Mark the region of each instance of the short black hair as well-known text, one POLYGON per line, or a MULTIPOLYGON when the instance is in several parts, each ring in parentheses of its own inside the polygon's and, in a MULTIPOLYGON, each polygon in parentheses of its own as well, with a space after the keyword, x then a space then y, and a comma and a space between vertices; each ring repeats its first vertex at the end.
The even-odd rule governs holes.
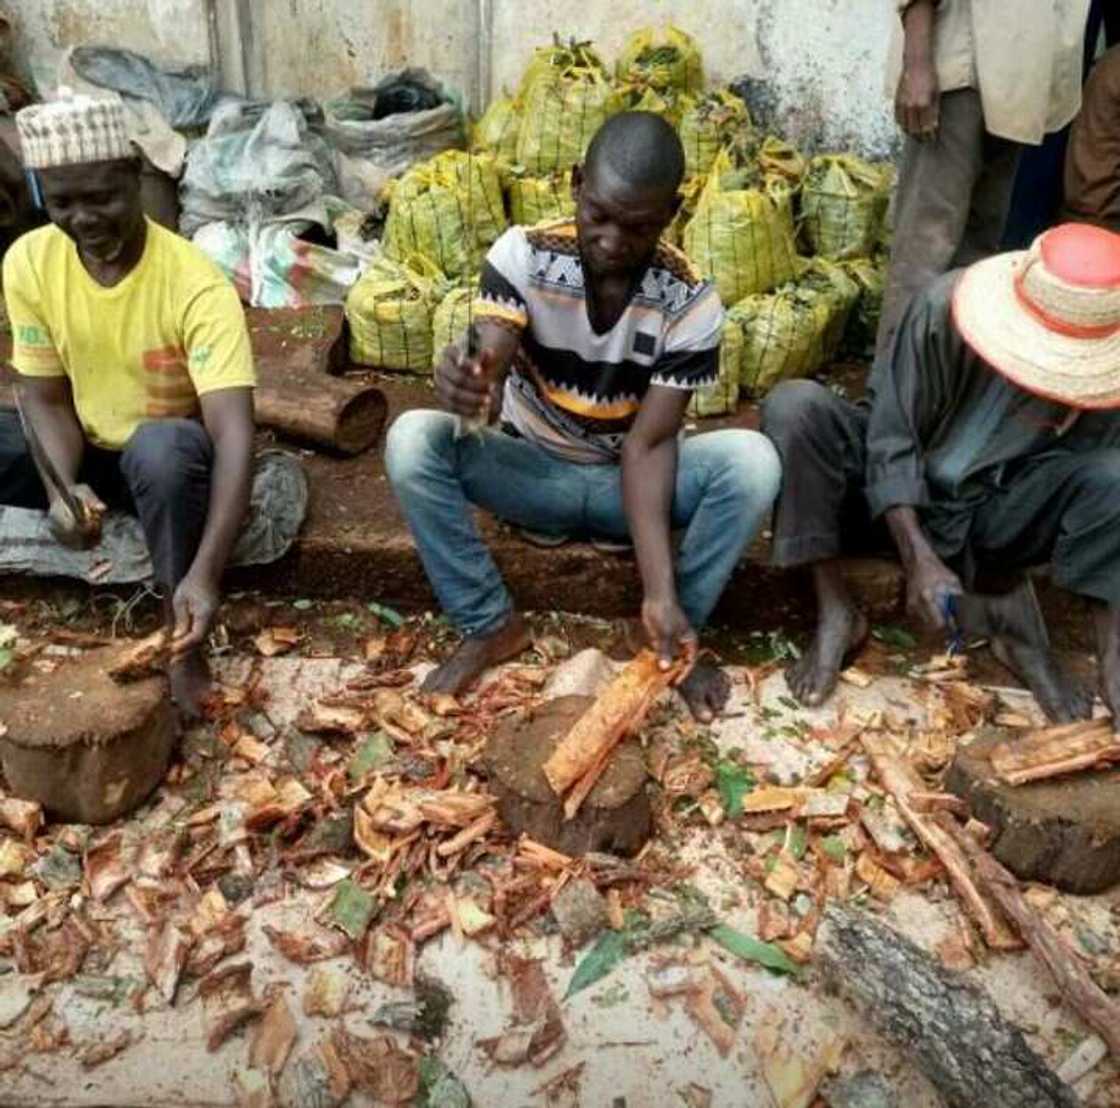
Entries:
POLYGON ((588 176, 594 176, 598 170, 608 169, 619 179, 641 191, 675 195, 683 179, 685 170, 685 155, 679 136, 672 126, 661 116, 648 111, 627 111, 609 118, 594 135, 585 157, 585 171, 588 176))

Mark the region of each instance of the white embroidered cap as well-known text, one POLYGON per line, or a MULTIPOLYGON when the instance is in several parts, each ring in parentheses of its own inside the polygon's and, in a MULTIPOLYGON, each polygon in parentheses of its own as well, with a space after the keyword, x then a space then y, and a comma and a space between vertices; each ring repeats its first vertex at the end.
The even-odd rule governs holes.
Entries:
POLYGON ((136 153, 128 135, 123 104, 118 96, 92 97, 84 94, 64 95, 60 99, 27 107, 18 112, 15 118, 21 142, 24 166, 30 169, 45 169, 65 165, 84 164, 130 158, 136 153))

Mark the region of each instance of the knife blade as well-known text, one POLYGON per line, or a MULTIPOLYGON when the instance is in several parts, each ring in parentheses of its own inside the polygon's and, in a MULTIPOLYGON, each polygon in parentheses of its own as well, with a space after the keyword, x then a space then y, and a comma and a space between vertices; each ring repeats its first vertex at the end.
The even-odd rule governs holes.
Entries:
POLYGON ((33 460, 44 482, 48 487, 48 493, 58 497, 70 513, 77 524, 84 525, 87 520, 87 512, 84 504, 72 491, 69 486, 62 478, 53 462, 42 445, 32 423, 26 416, 17 390, 15 394, 16 406, 23 433, 33 460))

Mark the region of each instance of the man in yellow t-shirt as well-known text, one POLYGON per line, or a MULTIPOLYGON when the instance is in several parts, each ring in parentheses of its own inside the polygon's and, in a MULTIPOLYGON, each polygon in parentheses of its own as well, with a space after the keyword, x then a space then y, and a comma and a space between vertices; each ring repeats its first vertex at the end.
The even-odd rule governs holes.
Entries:
POLYGON ((50 224, 18 238, 3 260, 3 287, 14 340, 12 363, 18 375, 17 396, 22 413, 62 481, 79 500, 82 518, 76 520, 50 479, 34 464, 17 412, 0 412, 0 504, 49 510, 52 531, 65 544, 86 548, 98 542, 101 514, 109 505, 133 511, 141 522, 173 635, 172 692, 184 714, 195 715, 209 680, 201 649, 218 604, 221 576, 248 507, 252 466, 254 371, 243 312, 234 287, 196 246, 145 218, 140 201, 140 167, 126 134, 120 100, 74 97, 22 110, 16 117, 26 166, 38 170, 50 224))

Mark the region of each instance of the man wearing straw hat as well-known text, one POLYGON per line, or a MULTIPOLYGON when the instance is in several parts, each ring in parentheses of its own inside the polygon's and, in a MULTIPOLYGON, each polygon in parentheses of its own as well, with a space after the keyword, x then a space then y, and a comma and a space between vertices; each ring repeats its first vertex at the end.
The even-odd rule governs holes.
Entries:
POLYGON ((890 360, 872 373, 869 400, 856 406, 811 381, 784 382, 765 401, 762 425, 783 458, 784 482, 775 517, 773 555, 776 565, 811 567, 818 604, 818 625, 811 647, 787 675, 795 697, 812 706, 827 698, 845 661, 867 635, 867 621, 848 590, 837 558, 893 541, 907 574, 909 606, 937 626, 959 619, 960 629, 990 636, 995 655, 1026 683, 1049 718, 1064 722, 1089 715, 1093 700, 1056 665, 1025 570, 1049 562, 1054 582, 1090 601, 1097 640, 1101 694, 1118 719, 1120 708, 1120 236, 1090 225, 1064 224, 1041 235, 1029 251, 1000 254, 942 276, 913 300, 902 320, 890 360), (987 583, 1010 574, 1015 587, 997 594, 987 583))
POLYGON ((145 218, 140 201, 140 164, 130 143, 120 99, 82 96, 25 108, 16 116, 25 166, 38 171, 50 224, 18 239, 4 257, 3 288, 12 328, 19 412, 0 411, 0 504, 49 510, 51 528, 62 543, 83 548, 97 545, 105 506, 121 507, 139 516, 173 636, 172 693, 187 716, 195 713, 208 681, 201 648, 218 603, 219 581, 248 505, 251 476, 254 372, 244 317, 236 292, 214 264, 192 244, 145 218), (41 446, 41 459, 32 459, 29 435, 41 446))

